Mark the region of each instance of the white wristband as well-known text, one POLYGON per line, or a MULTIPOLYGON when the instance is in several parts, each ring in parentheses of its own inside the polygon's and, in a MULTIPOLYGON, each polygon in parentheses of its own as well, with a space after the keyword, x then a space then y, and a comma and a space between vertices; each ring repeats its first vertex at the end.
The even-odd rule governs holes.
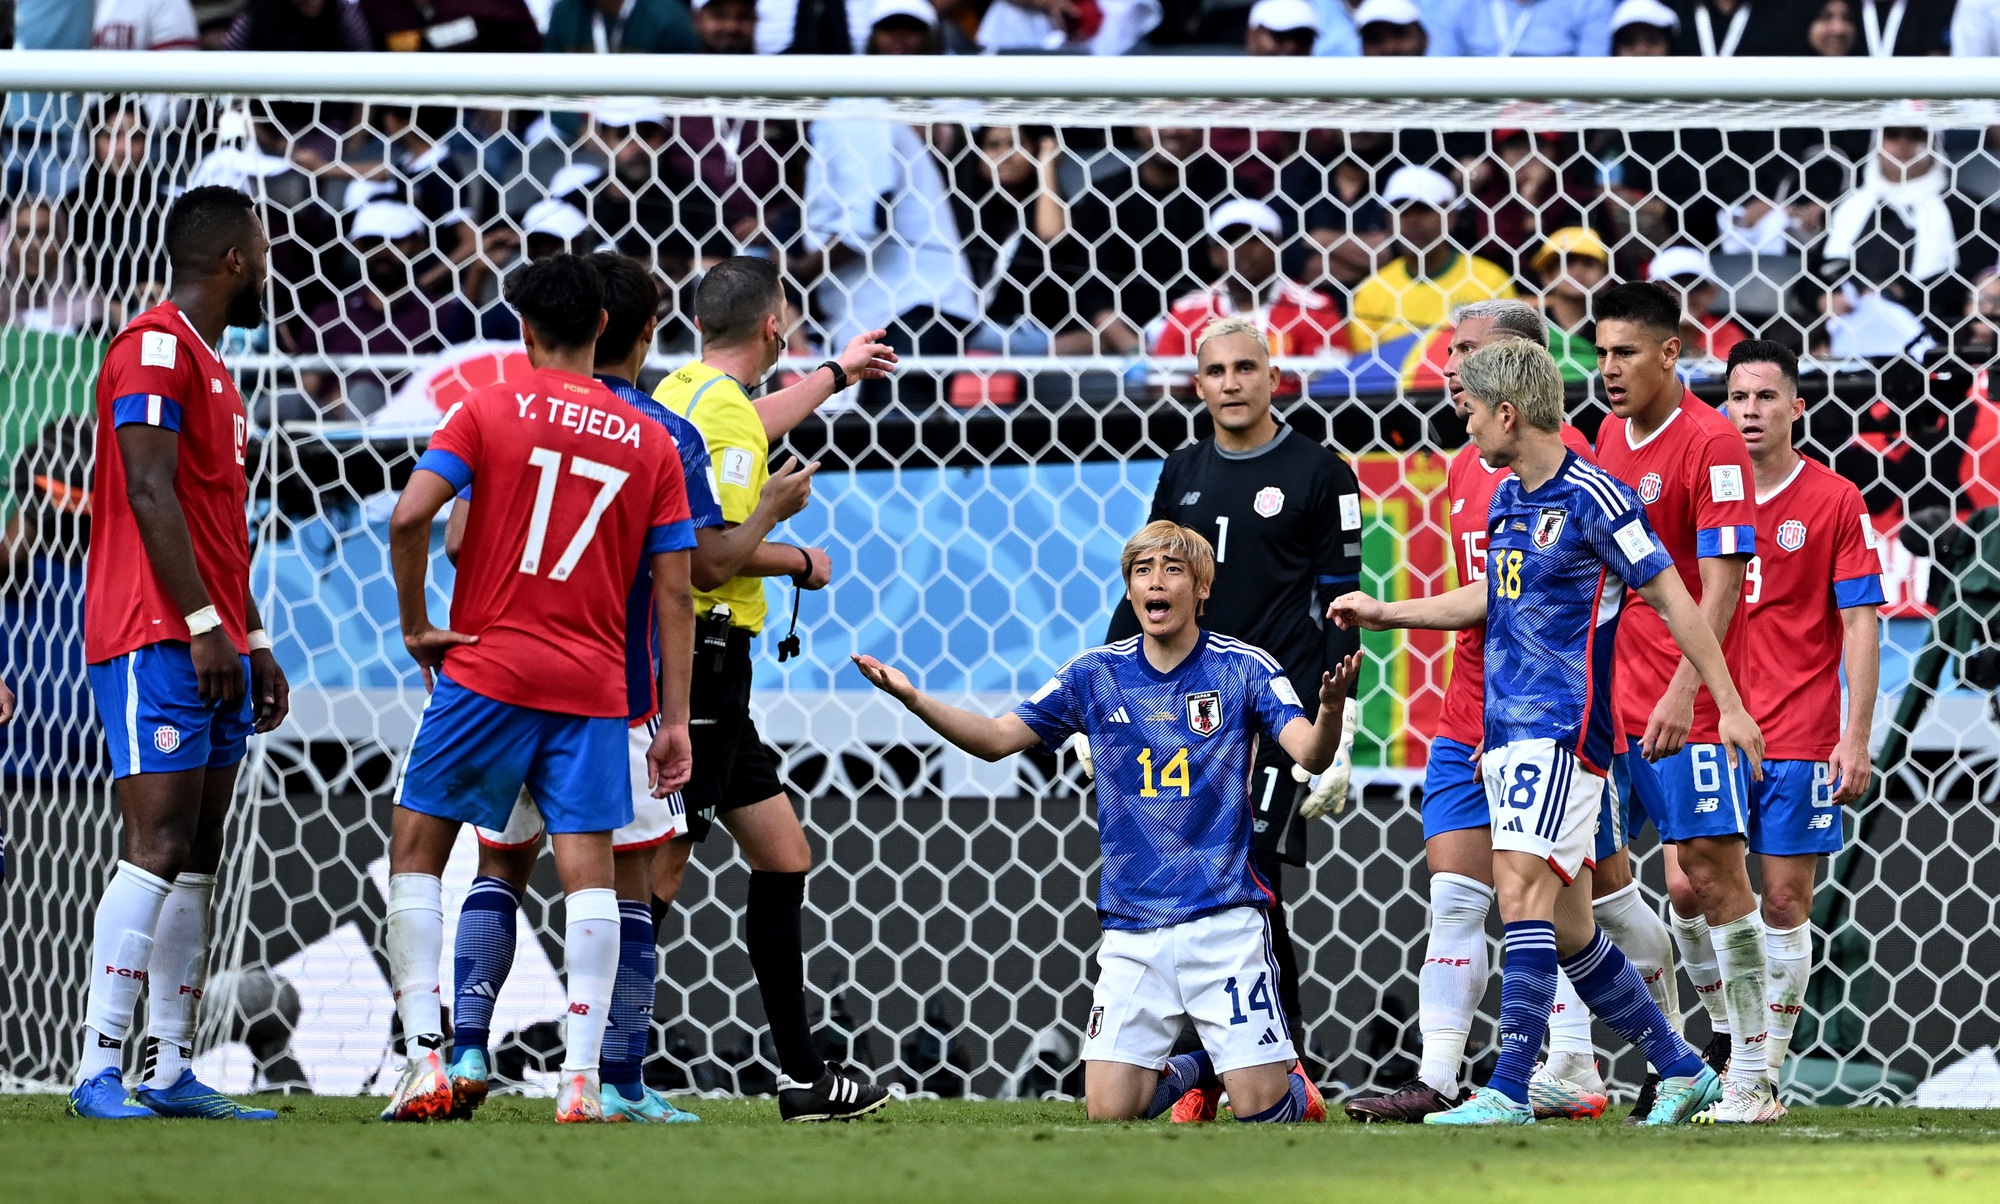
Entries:
POLYGON ((266 629, 259 628, 249 632, 247 641, 250 651, 270 650, 274 644, 266 629))
POLYGON ((216 609, 212 604, 185 616, 185 622, 192 637, 206 634, 221 627, 222 621, 216 609))

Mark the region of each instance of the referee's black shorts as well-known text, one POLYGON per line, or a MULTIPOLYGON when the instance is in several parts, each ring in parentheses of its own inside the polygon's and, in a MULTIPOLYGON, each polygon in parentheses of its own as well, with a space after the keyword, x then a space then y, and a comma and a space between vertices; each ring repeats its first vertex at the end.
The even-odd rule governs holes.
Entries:
POLYGON ((711 658, 696 650, 690 701, 691 778, 682 793, 687 809, 690 837, 697 842, 705 839, 719 816, 783 794, 776 753, 764 744, 750 714, 752 633, 742 628, 732 628, 719 673, 711 658))

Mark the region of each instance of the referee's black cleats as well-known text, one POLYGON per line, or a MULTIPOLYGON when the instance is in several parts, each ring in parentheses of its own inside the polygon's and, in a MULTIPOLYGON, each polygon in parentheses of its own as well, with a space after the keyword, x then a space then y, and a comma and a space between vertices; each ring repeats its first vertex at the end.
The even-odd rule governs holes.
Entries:
POLYGON ((799 1123, 854 1119, 882 1108, 891 1097, 885 1088, 868 1084, 828 1069, 810 1086, 780 1075, 778 1096, 781 1119, 786 1122, 799 1123))

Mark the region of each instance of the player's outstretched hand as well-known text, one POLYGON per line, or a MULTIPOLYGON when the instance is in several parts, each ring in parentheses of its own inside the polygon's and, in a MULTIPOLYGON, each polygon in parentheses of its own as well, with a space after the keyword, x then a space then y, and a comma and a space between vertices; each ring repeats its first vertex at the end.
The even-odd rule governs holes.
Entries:
POLYGON ((1693 723, 1693 697, 1677 698, 1671 689, 1658 702, 1648 720, 1641 743, 1642 754, 1649 761, 1657 761, 1676 755, 1685 745, 1693 723))
POLYGON ((1857 746, 1843 740, 1829 756, 1829 772, 1835 783, 1831 799, 1833 806, 1846 806, 1855 803, 1867 792, 1872 780, 1872 766, 1865 742, 1857 746))
POLYGON ((440 669, 447 653, 453 647, 475 645, 479 637, 428 626, 420 630, 404 633, 405 648, 420 667, 427 692, 433 688, 435 671, 440 669))
POLYGON ((251 683, 254 711, 254 731, 261 733, 270 732, 280 726, 289 713, 289 686, 285 675, 270 649, 255 649, 250 653, 251 669, 251 683))
POLYGON ((815 461, 801 468, 796 457, 788 457, 782 465, 770 474, 760 494, 760 504, 769 508, 775 521, 783 522, 803 511, 810 502, 812 490, 812 477, 820 466, 820 461, 815 461))
POLYGON ((0 724, 10 723, 16 713, 16 698, 12 690, 3 683, 0 683, 0 724))
POLYGON ((1341 661, 1331 673, 1323 673, 1320 689, 1320 704, 1322 709, 1337 705, 1349 705, 1348 700, 1358 680, 1365 653, 1358 650, 1341 661))
POLYGON ((1732 769, 1739 765, 1739 758, 1747 758, 1753 781, 1763 781, 1762 761, 1764 757, 1765 741, 1760 729, 1744 709, 1739 708, 1733 712, 1721 714, 1718 729, 1719 740, 1725 747, 1725 754, 1732 769))
POLYGON ((877 329, 855 336, 848 344, 837 361, 850 379, 855 381, 887 378, 899 363, 897 353, 883 341, 887 330, 877 329))
POLYGON ((851 659, 869 682, 906 705, 916 696, 916 690, 906 675, 899 670, 884 664, 874 657, 865 655, 851 655, 851 659))
POLYGON ((228 637, 219 627, 192 638, 190 645, 190 656, 198 678, 198 695, 203 701, 221 703, 226 707, 234 705, 242 698, 247 685, 240 658, 228 637))
POLYGON ((690 735, 686 725, 662 723, 650 745, 647 754, 649 784, 653 798, 664 798, 685 786, 691 776, 692 760, 690 735))
POLYGON ((1344 630, 1361 629, 1379 631, 1389 629, 1387 605, 1362 593, 1357 591, 1341 595, 1331 603, 1326 616, 1344 630))

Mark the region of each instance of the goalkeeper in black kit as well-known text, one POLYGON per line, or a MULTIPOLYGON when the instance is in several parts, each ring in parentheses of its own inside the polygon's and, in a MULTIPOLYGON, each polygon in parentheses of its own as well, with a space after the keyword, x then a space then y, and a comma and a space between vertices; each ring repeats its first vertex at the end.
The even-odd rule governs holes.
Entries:
MULTIPOLYGON (((1358 481, 1349 465, 1336 453, 1278 421, 1271 406, 1278 379, 1263 331, 1243 318, 1225 318, 1207 325, 1197 340, 1196 390, 1214 422, 1214 435, 1175 452, 1166 461, 1152 501, 1148 520, 1168 519, 1206 535, 1215 549, 1216 577, 1200 626, 1265 650, 1281 664, 1314 718, 1321 676, 1359 648, 1358 634, 1322 620, 1332 599, 1357 586, 1361 569, 1361 510, 1358 481)), ((1348 706, 1338 759, 1325 773, 1310 781, 1273 741, 1261 745, 1252 774, 1257 871, 1280 891, 1279 861, 1305 865, 1305 820, 1338 813, 1345 805, 1351 772, 1356 707, 1348 706)), ((1281 896, 1270 911, 1283 1012, 1302 1053, 1298 965, 1281 896)), ((1107 643, 1140 634, 1130 606, 1115 606, 1107 643)))

